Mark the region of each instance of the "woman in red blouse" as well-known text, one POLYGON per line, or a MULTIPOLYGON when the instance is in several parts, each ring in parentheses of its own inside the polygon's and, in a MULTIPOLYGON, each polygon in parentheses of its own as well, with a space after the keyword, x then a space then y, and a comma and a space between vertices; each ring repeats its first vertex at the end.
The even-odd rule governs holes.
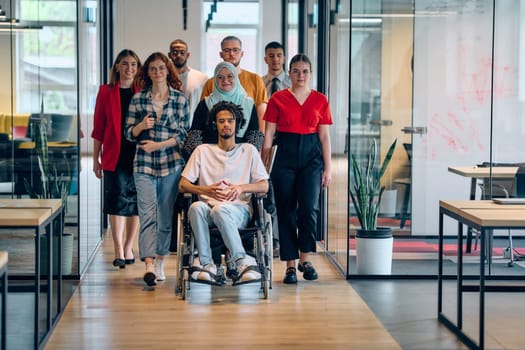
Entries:
POLYGON ((319 199, 321 187, 327 188, 331 181, 331 147, 329 129, 332 119, 327 97, 317 91, 310 89, 311 63, 305 54, 297 54, 290 61, 289 74, 292 85, 289 89, 279 91, 270 98, 264 118, 266 122, 263 150, 263 160, 268 164, 269 153, 275 138, 275 142, 278 146, 271 177, 274 187, 278 221, 280 245, 280 259, 287 262, 287 267, 283 283, 297 284, 295 261, 299 259, 298 270, 303 273, 303 279, 315 280, 319 277, 312 264, 308 259, 308 253, 316 251, 316 233, 319 214, 319 199))
POLYGON ((131 98, 138 90, 136 78, 141 65, 140 59, 134 51, 125 49, 119 53, 111 69, 109 83, 101 86, 99 90, 96 102, 94 116, 94 126, 92 136, 94 144, 93 159, 93 170, 97 178, 104 179, 104 214, 109 215, 109 219, 114 246, 114 255, 113 266, 125 269, 126 264, 133 264, 135 260, 132 249, 139 225, 136 190, 133 175, 133 160, 136 147, 135 143, 130 142, 124 137, 123 130, 131 98), (124 232, 126 237, 123 242, 124 232))

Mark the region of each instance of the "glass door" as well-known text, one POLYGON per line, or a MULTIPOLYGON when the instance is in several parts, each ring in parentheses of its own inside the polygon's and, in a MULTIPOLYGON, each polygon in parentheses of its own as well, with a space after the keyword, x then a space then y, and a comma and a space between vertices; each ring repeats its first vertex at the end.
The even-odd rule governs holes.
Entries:
MULTIPOLYGON (((412 177, 411 165, 412 133, 414 129, 412 125, 412 86, 413 26, 412 5, 410 1, 393 3, 378 1, 354 1, 352 5, 351 38, 351 71, 349 130, 349 138, 345 151, 355 154, 358 160, 364 161, 370 152, 371 143, 376 142, 380 150, 380 160, 384 159, 386 153, 393 141, 397 139, 397 147, 382 184, 385 188, 380 208, 378 225, 391 227, 394 235, 409 235, 411 228, 411 199, 412 177)), ((351 228, 360 226, 351 207, 351 228)))
MULTIPOLYGON (((420 0, 415 2, 414 43, 414 125, 427 129, 425 135, 413 137, 413 164, 414 180, 413 188, 414 202, 418 204, 413 209, 413 235, 423 235, 436 234, 438 225, 438 207, 439 199, 469 199, 470 179, 453 174, 447 169, 452 166, 474 166, 481 161, 488 161, 491 126, 491 73, 493 40, 492 35, 492 1, 488 0, 476 2, 476 6, 468 6, 462 1, 445 1, 438 8, 432 0, 420 0)), ((497 64, 506 64, 510 57, 506 54, 499 56, 497 64)), ((451 232, 455 232, 451 226, 451 232)))

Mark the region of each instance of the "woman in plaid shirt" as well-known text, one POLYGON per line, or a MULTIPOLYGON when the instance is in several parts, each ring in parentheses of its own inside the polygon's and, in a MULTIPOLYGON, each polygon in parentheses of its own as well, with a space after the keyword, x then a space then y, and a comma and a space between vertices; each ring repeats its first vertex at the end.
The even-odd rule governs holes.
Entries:
POLYGON ((132 97, 126 122, 126 137, 131 141, 137 142, 136 152, 134 160, 134 177, 137 190, 138 207, 140 222, 139 245, 140 258, 146 265, 144 280, 148 286, 155 286, 157 281, 165 281, 164 258, 169 252, 174 204, 178 194, 178 185, 184 161, 180 153, 189 127, 189 102, 180 90, 181 82, 170 60, 163 53, 157 52, 149 55, 142 68, 141 75, 144 85, 144 89, 132 97))

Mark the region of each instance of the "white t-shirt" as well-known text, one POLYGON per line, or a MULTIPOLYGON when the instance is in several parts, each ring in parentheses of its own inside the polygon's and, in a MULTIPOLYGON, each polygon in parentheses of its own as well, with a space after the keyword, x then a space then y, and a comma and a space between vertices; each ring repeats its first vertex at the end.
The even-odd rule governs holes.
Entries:
MULTIPOLYGON (((252 144, 244 143, 240 144, 236 144, 232 150, 227 152, 219 148, 217 144, 203 144, 198 146, 191 155, 181 175, 193 184, 196 180, 199 186, 207 186, 222 180, 226 180, 234 184, 246 184, 255 183, 269 178, 258 151, 252 144)), ((244 205, 250 205, 251 193, 245 193, 233 202, 244 205)), ((215 200, 213 200, 206 196, 200 196, 199 199, 212 205, 215 200)))
POLYGON ((182 89, 185 95, 189 99, 190 109, 190 114, 189 125, 191 125, 194 113, 197 105, 200 101, 202 90, 204 84, 208 78, 206 74, 200 71, 189 68, 188 66, 189 70, 182 74, 180 76, 182 83, 182 89))

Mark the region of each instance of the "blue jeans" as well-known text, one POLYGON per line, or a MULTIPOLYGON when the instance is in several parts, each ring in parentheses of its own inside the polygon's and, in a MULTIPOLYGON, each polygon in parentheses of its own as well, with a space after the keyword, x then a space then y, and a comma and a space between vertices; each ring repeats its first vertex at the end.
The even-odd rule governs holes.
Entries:
POLYGON ((149 257, 154 258, 158 255, 168 255, 172 231, 172 223, 174 204, 178 195, 178 184, 180 179, 182 168, 176 172, 167 176, 162 177, 158 177, 140 173, 135 173, 134 176, 137 193, 137 200, 140 225, 139 242, 139 250, 141 261, 149 257))
POLYGON ((209 227, 217 227, 227 248, 229 249, 233 261, 245 257, 245 251, 239 233, 238 229, 246 227, 250 218, 250 214, 247 208, 241 205, 226 203, 216 205, 211 208, 207 203, 200 201, 196 201, 190 206, 188 214, 189 219, 193 232, 199 255, 200 262, 203 266, 212 262, 212 254, 210 244, 210 238, 209 227))

